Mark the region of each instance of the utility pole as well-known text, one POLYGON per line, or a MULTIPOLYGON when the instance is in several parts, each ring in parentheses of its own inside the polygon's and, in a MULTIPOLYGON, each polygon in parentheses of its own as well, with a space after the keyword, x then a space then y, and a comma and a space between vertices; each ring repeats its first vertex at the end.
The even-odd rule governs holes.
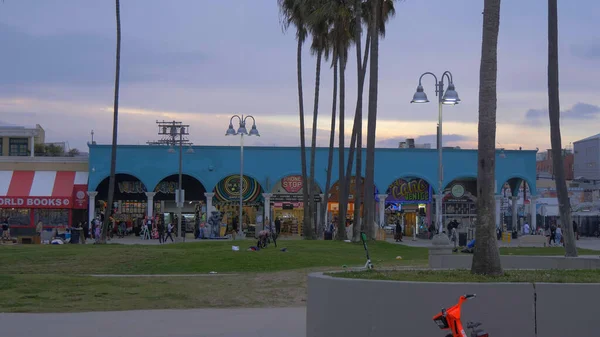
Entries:
POLYGON ((175 200, 177 208, 177 229, 178 237, 185 239, 184 231, 182 231, 182 210, 185 199, 185 191, 182 186, 183 166, 183 146, 188 144, 189 148, 185 153, 195 153, 191 145, 192 144, 187 137, 189 134, 189 125, 185 125, 181 122, 177 121, 158 121, 157 119, 158 134, 162 138, 159 140, 146 142, 150 145, 169 145, 168 153, 174 153, 179 152, 178 164, 178 187, 175 194, 175 200), (174 148, 179 147, 179 151, 174 148))

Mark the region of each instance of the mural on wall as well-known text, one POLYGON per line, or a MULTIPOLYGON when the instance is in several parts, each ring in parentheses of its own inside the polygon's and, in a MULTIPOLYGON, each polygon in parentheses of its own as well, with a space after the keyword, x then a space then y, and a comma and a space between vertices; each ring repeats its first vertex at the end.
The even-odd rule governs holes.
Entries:
POLYGON ((118 188, 120 193, 127 194, 138 194, 147 192, 147 190, 143 183, 140 181, 124 181, 118 183, 118 188))
MULTIPOLYGON (((240 180, 239 175, 231 175, 221 180, 214 189, 215 197, 217 201, 235 201, 239 200, 240 194, 240 185, 239 187, 240 180)), ((244 175, 243 180, 243 187, 242 194, 244 202, 251 202, 256 201, 261 197, 262 189, 258 181, 250 177, 244 175)))
POLYGON ((419 178, 406 178, 402 179, 398 179, 389 186, 386 193, 388 194, 386 201, 390 202, 414 204, 425 203, 431 203, 432 197, 432 188, 426 180, 419 178))

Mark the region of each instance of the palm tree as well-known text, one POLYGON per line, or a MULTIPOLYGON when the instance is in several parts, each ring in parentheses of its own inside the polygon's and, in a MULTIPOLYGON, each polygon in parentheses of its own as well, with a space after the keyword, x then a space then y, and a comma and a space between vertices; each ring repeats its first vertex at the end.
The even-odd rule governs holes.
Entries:
POLYGON ((333 80, 332 101, 331 123, 330 130, 330 134, 328 154, 327 173, 324 195, 324 200, 322 200, 322 207, 321 211, 322 217, 322 228, 327 227, 327 207, 329 199, 329 193, 331 186, 331 180, 333 165, 335 135, 335 129, 337 102, 338 80, 338 59, 336 49, 334 46, 332 53, 333 80))
POLYGON ((370 0, 366 3, 371 5, 364 12, 367 17, 368 27, 368 33, 370 37, 370 57, 369 72, 370 76, 368 104, 367 131, 366 166, 365 173, 365 198, 364 202, 365 220, 363 225, 366 226, 366 231, 369 238, 374 237, 375 201, 372 196, 372 192, 375 188, 374 182, 375 156, 375 145, 377 114, 378 84, 378 70, 379 36, 385 34, 385 25, 388 19, 395 14, 393 0, 370 0))
MULTIPOLYGON (((280 12, 281 23, 284 30, 286 30, 292 25, 296 27, 297 50, 297 79, 299 106, 300 132, 300 149, 302 172, 303 196, 303 204, 308 206, 309 194, 307 171, 305 133, 304 109, 302 75, 302 46, 308 34, 306 23, 306 10, 305 1, 299 0, 278 0, 278 4, 280 12)), ((304 206, 303 236, 306 238, 312 237, 311 215, 309 207, 304 206)))
POLYGON ((564 229, 564 237, 566 256, 571 257, 575 257, 578 255, 573 231, 570 205, 563 162, 564 161, 561 141, 560 118, 559 83, 558 42, 558 19, 557 0, 548 0, 548 89, 550 132, 552 152, 553 169, 556 181, 557 196, 559 203, 560 218, 564 229))
POLYGON ((113 129, 111 155, 111 162, 107 206, 105 213, 105 222, 102 228, 102 230, 100 242, 105 243, 109 224, 111 222, 112 208, 114 196, 114 192, 116 181, 116 163, 117 151, 118 129, 118 116, 119 96, 120 74, 120 63, 121 41, 121 32, 120 9, 120 0, 115 0, 116 6, 116 23, 117 27, 116 64, 115 75, 114 98, 113 125, 113 129))
MULTIPOLYGON (((315 172, 316 142, 318 125, 318 115, 321 68, 322 59, 328 60, 330 51, 330 40, 329 23, 326 16, 320 15, 313 15, 319 11, 321 5, 319 0, 307 1, 309 15, 309 30, 312 37, 311 53, 317 57, 316 63, 315 86, 313 114, 311 142, 310 162, 309 183, 310 181, 309 198, 309 213, 314 216, 315 204, 314 196, 316 193, 315 172)), ((319 235, 320 229, 316 228, 314 235, 319 235)), ((315 224, 321 223, 318 218, 315 224)))
POLYGON ((476 224, 476 231, 477 237, 475 251, 472 264, 472 274, 499 275, 503 274, 495 232, 495 199, 496 119, 497 97, 497 61, 498 39, 500 19, 500 8, 501 0, 484 0, 482 50, 480 69, 479 98, 478 147, 478 175, 477 179, 478 193, 477 198, 478 216, 476 224))

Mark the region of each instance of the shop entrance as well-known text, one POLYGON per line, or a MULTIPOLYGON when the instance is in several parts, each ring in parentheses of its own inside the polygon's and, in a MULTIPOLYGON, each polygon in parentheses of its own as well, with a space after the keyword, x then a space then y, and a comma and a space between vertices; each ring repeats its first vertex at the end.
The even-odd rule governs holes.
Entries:
MULTIPOLYGON (((205 210, 205 194, 206 190, 202 183, 197 179, 184 173, 182 176, 182 188, 185 192, 185 199, 182 211, 182 228, 189 233, 194 232, 199 225, 205 210), (201 209, 197 217, 196 215, 198 206, 201 209)), ((175 224, 177 223, 176 215, 178 210, 175 200, 175 194, 178 187, 179 176, 175 174, 166 177, 157 184, 154 189, 155 194, 154 201, 160 203, 160 213, 156 211, 163 219, 167 223, 171 222, 175 224)))
MULTIPOLYGON (((357 177, 353 176, 350 181, 350 185, 348 193, 348 203, 346 219, 346 228, 350 227, 354 222, 354 213, 355 207, 360 207, 360 216, 363 217, 363 203, 365 196, 367 197, 374 198, 377 193, 377 189, 375 187, 372 193, 366 194, 364 188, 364 178, 360 176, 361 182, 361 198, 360 196, 361 204, 359 205, 355 205, 355 197, 358 192, 356 189, 356 181, 357 177)), ((333 223, 336 228, 338 223, 339 215, 339 181, 337 181, 331 188, 329 192, 329 196, 327 208, 328 210, 328 223, 333 223)))
POLYGON ((222 213, 222 222, 228 224, 224 233, 230 233, 237 229, 240 223, 246 235, 254 237, 257 225, 262 226, 263 222, 263 196, 262 198, 263 189, 256 179, 245 175, 243 177, 243 185, 240 189, 240 175, 230 175, 220 181, 214 189, 214 195, 213 204, 216 209, 222 213), (239 218, 239 206, 240 190, 241 190, 243 202, 243 212, 241 222, 239 218))
POLYGON ((396 180, 388 186, 386 203, 385 222, 390 230, 394 230, 395 226, 398 222, 403 225, 404 236, 417 236, 429 237, 428 233, 431 222, 431 210, 433 190, 430 184, 424 179, 416 177, 404 177, 396 180))
MULTIPOLYGON (((270 219, 274 222, 278 219, 281 224, 280 235, 289 236, 302 235, 303 231, 304 221, 303 184, 301 175, 289 175, 277 181, 272 189, 272 194, 271 199, 272 207, 270 219)), ((314 222, 317 223, 321 200, 320 194, 323 193, 319 185, 315 183, 315 193, 313 197, 317 206, 313 215, 314 222)))

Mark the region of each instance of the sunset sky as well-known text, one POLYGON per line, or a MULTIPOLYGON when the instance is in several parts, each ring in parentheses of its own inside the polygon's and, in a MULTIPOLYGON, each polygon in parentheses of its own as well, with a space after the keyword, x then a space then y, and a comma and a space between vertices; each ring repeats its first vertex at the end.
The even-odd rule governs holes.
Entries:
MULTIPOLYGON (((247 140, 246 145, 271 145, 294 146, 299 144, 295 31, 282 33, 276 0, 172 0, 122 0, 122 65, 119 138, 120 144, 141 144, 157 138, 156 119, 179 120, 191 125, 191 141, 198 145, 237 145, 240 139, 224 137, 231 114, 250 114, 256 118, 261 137, 247 140)), ((46 141, 67 141, 71 147, 85 150, 92 129, 98 143, 109 143, 111 139, 115 42, 114 1, 80 0, 41 1, 37 0, 7 0, 0 4, 0 41, 3 47, 0 65, 0 124, 29 125, 41 124, 46 130, 46 141)), ((397 14, 388 25, 387 34, 380 47, 379 118, 377 133, 378 146, 394 147, 407 136, 434 144, 438 108, 434 103, 415 105, 409 104, 421 73, 431 71, 440 75, 445 70, 451 70, 462 104, 444 109, 444 144, 471 148, 477 146, 478 85, 483 1, 407 0, 396 2, 397 14)), ((498 115, 497 141, 503 148, 545 149, 550 146, 547 110, 547 11, 545 1, 503 1, 502 6, 499 49, 498 115)), ((561 105, 563 112, 563 145, 597 133, 600 110, 600 36, 598 28, 599 1, 579 0, 559 2, 561 105)), ((323 69, 319 117, 319 145, 327 146, 331 109, 332 73, 327 64, 323 69)), ((307 127, 311 123, 315 62, 306 43, 303 70, 307 127)), ((346 128, 351 129, 356 97, 355 59, 350 59, 347 75, 346 128)), ((423 83, 430 100, 434 101, 434 80, 428 76, 423 83)))

